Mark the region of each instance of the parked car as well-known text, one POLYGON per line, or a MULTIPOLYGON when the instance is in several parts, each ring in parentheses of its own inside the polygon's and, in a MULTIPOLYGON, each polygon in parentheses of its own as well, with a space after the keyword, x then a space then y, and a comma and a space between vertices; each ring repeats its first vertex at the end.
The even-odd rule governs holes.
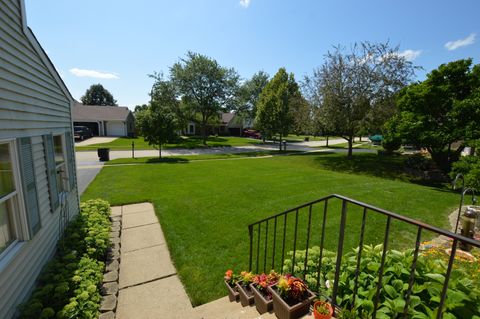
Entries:
POLYGON ((92 137, 93 135, 92 131, 88 127, 84 126, 74 126, 74 137, 76 140, 80 140, 83 141, 84 139, 92 137))
POLYGON ((258 139, 261 139, 262 137, 261 133, 255 130, 245 129, 243 132, 243 136, 246 137, 258 139))

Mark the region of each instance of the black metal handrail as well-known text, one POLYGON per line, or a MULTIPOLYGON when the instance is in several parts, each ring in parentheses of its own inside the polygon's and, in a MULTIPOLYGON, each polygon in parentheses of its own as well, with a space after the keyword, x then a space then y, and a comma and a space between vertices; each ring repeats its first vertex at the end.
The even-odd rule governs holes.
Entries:
POLYGON ((294 213, 292 269, 291 273, 294 272, 298 235, 299 216, 300 212, 308 214, 307 219, 305 245, 305 257, 303 273, 305 279, 307 267, 307 261, 311 240, 312 217, 313 207, 323 204, 321 220, 320 255, 318 261, 317 290, 320 284, 320 272, 323 257, 325 241, 325 231, 329 202, 336 200, 341 200, 341 211, 336 255, 335 270, 331 299, 332 303, 337 306, 338 289, 344 245, 346 223, 349 204, 363 209, 354 282, 353 304, 355 304, 358 286, 358 279, 367 221, 367 213, 372 212, 387 216, 383 239, 383 251, 378 272, 378 279, 374 301, 373 319, 375 318, 381 295, 385 261, 391 229, 392 221, 398 221, 409 224, 417 228, 417 233, 413 259, 410 271, 409 285, 405 297, 404 317, 406 317, 412 292, 423 230, 428 231, 452 239, 451 250, 438 308, 437 318, 442 318, 446 296, 457 247, 459 243, 467 244, 480 249, 480 242, 476 240, 395 213, 340 195, 333 194, 296 207, 248 225, 250 242, 249 265, 249 271, 253 270, 253 264, 255 259, 255 269, 257 273, 263 267, 263 271, 275 269, 277 259, 277 250, 281 251, 281 272, 284 268, 287 236, 288 217, 294 213), (277 244, 277 232, 282 238, 280 248, 277 244), (273 226, 273 240, 269 240, 269 230, 273 226), (264 247, 260 251, 260 241, 264 241, 264 247), (267 257, 269 250, 271 257, 271 262, 267 261, 267 257), (263 253, 263 262, 259 257, 263 253), (270 250, 268 245, 271 241, 270 250), (255 248, 254 241, 257 240, 255 248), (264 228, 264 235, 261 233, 264 228), (267 267, 268 263, 272 267, 267 267))

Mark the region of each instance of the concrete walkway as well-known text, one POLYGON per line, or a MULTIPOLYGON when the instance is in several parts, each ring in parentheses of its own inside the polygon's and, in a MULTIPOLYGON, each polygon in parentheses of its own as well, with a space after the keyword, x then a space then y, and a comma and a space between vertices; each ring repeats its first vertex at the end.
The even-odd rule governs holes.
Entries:
MULTIPOLYGON (((238 303, 228 301, 228 297, 221 298, 208 304, 193 308, 173 265, 161 228, 152 204, 148 203, 137 204, 113 207, 114 213, 122 215, 121 250, 119 280, 119 291, 116 315, 116 319, 130 319, 134 318, 151 319, 167 318, 172 319, 188 318, 201 319, 271 319, 276 318, 272 312, 260 316, 254 307, 243 307, 238 303)), ((303 318, 313 318, 312 314, 303 318)))

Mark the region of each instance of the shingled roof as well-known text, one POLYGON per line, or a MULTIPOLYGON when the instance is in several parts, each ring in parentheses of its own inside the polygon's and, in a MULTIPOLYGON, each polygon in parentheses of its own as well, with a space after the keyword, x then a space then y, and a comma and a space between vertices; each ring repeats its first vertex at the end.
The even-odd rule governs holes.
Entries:
POLYGON ((76 102, 72 110, 72 117, 74 122, 80 122, 96 120, 97 121, 126 121, 127 118, 131 111, 127 107, 117 106, 96 106, 84 105, 76 102))

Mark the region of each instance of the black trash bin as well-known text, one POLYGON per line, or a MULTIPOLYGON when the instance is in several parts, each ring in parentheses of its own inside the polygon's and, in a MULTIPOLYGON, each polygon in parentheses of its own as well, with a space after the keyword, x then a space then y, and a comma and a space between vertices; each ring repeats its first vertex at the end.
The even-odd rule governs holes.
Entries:
POLYGON ((109 155, 110 148, 99 148, 98 147, 97 152, 99 159, 99 161, 108 161, 110 160, 109 155))

